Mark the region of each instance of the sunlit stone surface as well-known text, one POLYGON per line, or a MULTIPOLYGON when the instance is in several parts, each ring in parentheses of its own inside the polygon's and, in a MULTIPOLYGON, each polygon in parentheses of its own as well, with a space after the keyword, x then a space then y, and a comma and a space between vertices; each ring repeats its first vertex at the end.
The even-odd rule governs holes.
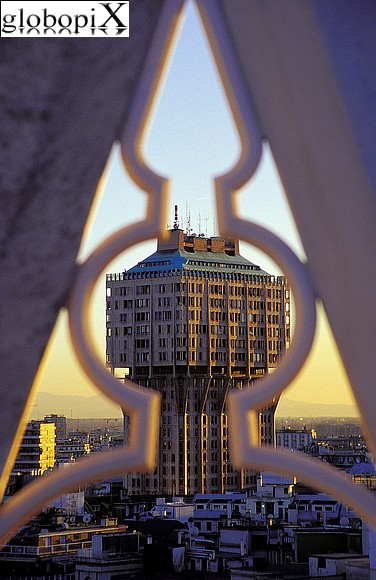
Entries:
MULTIPOLYGON (((125 39, 5 39, 2 44, 0 100, 1 135, 0 140, 0 316, 1 332, 0 349, 1 371, 0 439, 2 443, 0 454, 0 474, 4 473, 4 465, 18 427, 39 363, 60 308, 64 303, 74 278, 76 257, 84 227, 97 185, 113 143, 121 132, 128 105, 134 91, 162 2, 158 0, 144 0, 131 6, 131 36, 125 39)), ((6 483, 5 474, 0 491, 1 497, 6 483)))

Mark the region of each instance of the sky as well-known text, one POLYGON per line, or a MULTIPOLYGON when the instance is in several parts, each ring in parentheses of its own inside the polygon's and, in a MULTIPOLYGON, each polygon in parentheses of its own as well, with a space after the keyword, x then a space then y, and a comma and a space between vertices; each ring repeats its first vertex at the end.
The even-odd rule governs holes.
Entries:
MULTIPOLYGON (((180 224, 183 229, 187 227, 189 219, 193 231, 207 235, 218 235, 213 184, 213 177, 223 173, 233 166, 239 153, 239 141, 219 78, 194 5, 189 2, 168 71, 154 108, 149 133, 143 137, 144 156, 150 166, 158 173, 169 177, 171 181, 170 215, 166 227, 172 225, 174 220, 174 205, 178 203, 180 224)), ((114 144, 87 225, 78 260, 83 261, 101 241, 120 227, 142 219, 145 211, 146 196, 130 179, 121 162, 118 144, 114 144)), ((354 399, 323 312, 319 306, 318 330, 310 359, 284 395, 293 400, 306 402, 309 417, 309 403, 354 404, 354 399)), ((304 260, 304 254, 270 150, 265 146, 260 165, 254 177, 238 194, 238 211, 241 216, 264 225, 278 235, 304 260)), ((42 392, 72 395, 91 396, 98 394, 98 390, 87 378, 77 362, 70 343, 67 327, 67 314, 62 310, 48 346, 36 387, 42 392)), ((105 273, 97 285, 92 311, 92 327, 100 358, 104 359, 105 313, 105 273)), ((150 241, 131 248, 112 263, 106 272, 119 272, 130 267, 154 251, 157 242, 150 241)), ((273 262, 266 256, 250 246, 241 243, 241 253, 271 273, 280 274, 273 262)), ((79 416, 80 409, 76 409, 73 416, 79 416)))

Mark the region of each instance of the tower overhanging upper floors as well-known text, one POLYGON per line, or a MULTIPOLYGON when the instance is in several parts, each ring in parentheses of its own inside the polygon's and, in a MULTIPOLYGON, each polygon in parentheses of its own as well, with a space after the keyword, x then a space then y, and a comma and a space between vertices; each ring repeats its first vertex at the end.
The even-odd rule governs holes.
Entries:
MULTIPOLYGON (((290 291, 285 278, 270 275, 240 255, 238 242, 230 239, 188 235, 177 228, 169 231, 167 239, 158 241, 157 251, 128 271, 107 275, 107 364, 116 375, 160 391, 162 395, 162 405, 158 464, 154 474, 128 474, 126 486, 130 493, 194 494, 198 492, 221 493, 252 485, 255 480, 255 471, 236 472, 231 465, 228 449, 228 419, 226 409, 227 396, 230 389, 247 387, 277 365, 280 356, 288 347, 290 336, 290 291)), ((259 441, 264 444, 274 444, 274 403, 259 412, 259 441)), ((125 411, 125 441, 127 437, 128 421, 125 411)))
POLYGON ((215 375, 257 378, 276 366, 282 352, 288 348, 290 336, 290 292, 284 277, 274 277, 240 255, 238 241, 216 237, 210 238, 188 235, 178 228, 170 231, 168 240, 158 242, 157 251, 129 270, 119 274, 107 274, 107 364, 114 369, 124 369, 124 373, 132 379, 163 374, 215 375))

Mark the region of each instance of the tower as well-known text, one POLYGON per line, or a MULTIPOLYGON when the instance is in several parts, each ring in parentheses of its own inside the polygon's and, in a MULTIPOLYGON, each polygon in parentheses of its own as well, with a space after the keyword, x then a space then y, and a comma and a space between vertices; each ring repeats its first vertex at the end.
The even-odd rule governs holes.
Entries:
MULTIPOLYGON (((237 472, 231 466, 228 448, 228 421, 226 409, 227 396, 230 389, 251 387, 253 382, 275 368, 282 353, 288 348, 290 337, 290 291, 285 278, 272 276, 240 255, 238 240, 190 235, 175 226, 166 240, 159 240, 156 252, 124 273, 107 275, 107 363, 116 376, 128 378, 146 387, 156 389, 162 394, 162 409, 158 466, 154 474, 133 474, 128 477, 128 490, 133 493, 157 493, 186 495, 201 492, 213 493, 236 490, 254 483, 254 472, 237 472)), ((274 418, 276 403, 259 413, 259 437, 262 444, 274 444, 274 418)))

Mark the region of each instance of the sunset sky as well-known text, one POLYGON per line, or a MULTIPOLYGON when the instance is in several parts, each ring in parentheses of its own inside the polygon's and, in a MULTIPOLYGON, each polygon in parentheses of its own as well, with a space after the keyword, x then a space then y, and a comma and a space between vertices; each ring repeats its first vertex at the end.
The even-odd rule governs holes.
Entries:
MULTIPOLYGON (((185 229, 189 214, 193 231, 210 235, 217 234, 212 179, 230 168, 238 157, 238 139, 214 65, 194 7, 189 4, 176 49, 159 101, 155 109, 151 129, 144 141, 145 158, 155 171, 171 178, 171 211, 167 225, 172 225, 174 203, 179 205, 181 224, 185 229)), ((80 260, 85 259, 97 244, 118 228, 142 218, 145 208, 145 195, 132 183, 121 163, 118 148, 115 144, 94 204, 81 249, 80 260)), ((316 402, 353 404, 354 400, 323 314, 320 310, 317 338, 312 355, 307 365, 287 391, 287 398, 306 402, 309 416, 309 403, 316 402)), ((305 258, 270 151, 265 149, 262 161, 256 175, 239 194, 239 213, 270 228, 292 247, 299 257, 305 258)), ((91 396, 99 391, 86 378, 77 363, 69 343, 66 314, 62 312, 50 342, 38 383, 38 391, 74 395, 91 396)), ((105 314, 105 274, 99 282, 93 307, 93 326, 100 356, 104 360, 105 314)), ((156 244, 151 241, 133 248, 113 262, 108 272, 120 272, 153 252, 156 244)), ((243 255, 271 273, 279 273, 269 258, 243 243, 241 247, 243 255)), ((76 408, 74 416, 79 416, 80 410, 76 408)))

